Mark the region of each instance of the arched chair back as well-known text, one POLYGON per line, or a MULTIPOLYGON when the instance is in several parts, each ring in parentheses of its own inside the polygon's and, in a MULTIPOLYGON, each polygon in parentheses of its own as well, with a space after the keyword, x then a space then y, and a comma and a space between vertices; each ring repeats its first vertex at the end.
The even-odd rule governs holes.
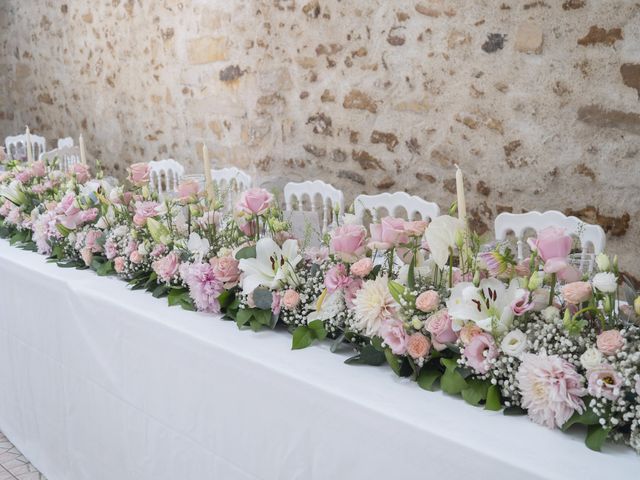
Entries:
POLYGON ((171 194, 177 192, 181 178, 184 174, 184 168, 180 163, 173 159, 164 159, 157 161, 150 161, 149 181, 151 190, 157 192, 159 197, 163 197, 167 194, 171 194))
POLYGON ((537 233, 548 227, 557 227, 564 228, 566 233, 579 239, 581 249, 580 260, 580 270, 584 272, 586 267, 588 272, 592 272, 595 255, 604 251, 606 243, 606 235, 603 229, 598 225, 587 224, 575 216, 567 216, 560 212, 551 210, 544 212, 533 211, 521 214, 502 213, 497 216, 494 223, 496 240, 501 241, 505 240, 509 232, 513 233, 517 242, 517 255, 518 261, 523 261, 526 230, 533 230, 537 233), (593 248, 593 255, 588 255, 589 248, 593 248))
POLYGON ((53 170, 58 169, 66 173, 73 165, 81 162, 80 149, 77 145, 71 147, 64 147, 55 149, 40 155, 40 160, 44 161, 49 170, 53 170))
POLYGON ((429 202, 420 197, 410 195, 405 192, 400 192, 390 193, 387 192, 376 195, 359 195, 354 202, 354 208, 355 214, 359 221, 363 222, 366 212, 370 213, 372 222, 375 223, 379 221, 381 216, 379 212, 383 209, 387 211, 390 216, 400 216, 400 211, 405 210, 408 220, 414 220, 416 216, 423 220, 430 220, 440 215, 440 207, 435 203, 429 202))
POLYGON ((321 217, 322 233, 326 233, 328 227, 344 214, 344 195, 342 191, 320 180, 315 181, 295 182, 290 182, 285 185, 284 190, 284 194, 286 210, 291 211, 297 210, 302 211, 305 209, 305 199, 307 199, 310 211, 316 213, 321 217), (319 197, 321 202, 319 213, 316 201, 319 197))
POLYGON ((227 167, 219 169, 211 169, 211 175, 214 186, 224 204, 226 209, 232 210, 240 193, 251 188, 252 182, 251 176, 236 167, 227 167))
MULTIPOLYGON (((6 155, 10 160, 27 161, 27 153, 26 149, 27 145, 27 137, 25 133, 20 135, 6 137, 5 140, 6 155)), ((30 138, 32 153, 32 158, 35 160, 39 158, 41 154, 46 151, 46 141, 44 137, 38 136, 30 133, 30 138)))
POLYGON ((66 147, 73 147, 74 145, 74 139, 71 137, 64 137, 66 138, 61 138, 57 140, 57 147, 58 149, 66 147))

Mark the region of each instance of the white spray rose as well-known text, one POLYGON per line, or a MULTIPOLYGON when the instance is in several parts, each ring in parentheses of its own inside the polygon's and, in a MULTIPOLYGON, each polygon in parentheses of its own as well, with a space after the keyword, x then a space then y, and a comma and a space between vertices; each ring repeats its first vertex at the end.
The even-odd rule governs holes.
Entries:
POLYGON ((598 366, 602 363, 602 355, 600 351, 596 348, 589 348, 580 356, 580 361, 583 367, 587 370, 589 370, 598 366))
POLYGON ((617 289, 617 280, 615 274, 608 272, 602 272, 595 275, 592 281, 594 287, 601 292, 606 293, 614 293, 617 289))

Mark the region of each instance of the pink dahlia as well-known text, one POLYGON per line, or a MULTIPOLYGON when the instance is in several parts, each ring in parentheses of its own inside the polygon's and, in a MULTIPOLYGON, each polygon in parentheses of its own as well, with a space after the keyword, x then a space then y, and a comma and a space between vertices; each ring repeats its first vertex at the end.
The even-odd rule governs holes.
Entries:
POLYGON ((525 354, 521 365, 516 376, 522 396, 522 406, 528 410, 528 415, 534 422, 551 428, 560 427, 569 419, 576 410, 581 414, 584 409, 584 404, 581 398, 587 393, 583 385, 585 379, 578 374, 573 365, 556 355, 549 356, 545 355, 525 354))

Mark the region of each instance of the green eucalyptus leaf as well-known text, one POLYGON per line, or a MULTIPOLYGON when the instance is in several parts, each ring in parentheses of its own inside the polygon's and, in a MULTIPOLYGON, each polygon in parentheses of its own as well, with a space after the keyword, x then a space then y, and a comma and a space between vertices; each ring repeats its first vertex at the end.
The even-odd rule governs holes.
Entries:
POLYGON ((248 246, 241 249, 237 252, 235 256, 237 260, 243 259, 256 258, 256 247, 254 246, 248 246))
POLYGON ((272 306, 273 298, 273 293, 269 289, 262 287, 257 287, 253 292, 253 300, 256 308, 263 310, 271 310, 272 306))

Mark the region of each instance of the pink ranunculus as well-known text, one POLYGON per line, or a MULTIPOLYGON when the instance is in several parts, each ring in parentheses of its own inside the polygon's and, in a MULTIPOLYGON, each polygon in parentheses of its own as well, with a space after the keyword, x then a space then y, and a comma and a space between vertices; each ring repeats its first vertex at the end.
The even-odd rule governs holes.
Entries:
POLYGON ((573 282, 565 285, 562 289, 562 293, 564 298, 567 302, 571 304, 576 305, 580 304, 590 299, 592 295, 592 288, 589 282, 581 282, 573 282))
POLYGON ((118 274, 123 272, 124 271, 125 261, 123 257, 117 257, 113 259, 114 265, 114 269, 118 274))
POLYGON ((269 209, 273 200, 273 195, 266 190, 261 188, 253 188, 243 192, 237 207, 240 210, 248 214, 261 215, 269 209))
MULTIPOLYGON (((435 313, 428 318, 425 326, 426 330, 430 333, 434 342, 434 347, 436 342, 442 346, 446 346, 447 343, 455 343, 459 336, 452 330, 452 319, 446 308, 435 313)), ((437 349, 442 350, 442 347, 437 349)))
POLYGON ((129 179, 134 185, 139 186, 143 186, 149 182, 150 168, 149 164, 145 162, 141 162, 132 164, 129 168, 129 179))
POLYGON ((344 261, 349 262, 356 262, 365 250, 365 241, 366 231, 363 226, 359 225, 347 224, 333 230, 331 234, 330 246, 331 252, 344 261))
POLYGON ((159 214, 159 210, 160 205, 156 202, 152 201, 145 201, 143 202, 136 202, 135 207, 135 212, 133 218, 133 222, 138 226, 144 226, 146 223, 146 219, 154 217, 159 214))
POLYGON ((135 250, 129 255, 129 259, 132 263, 136 264, 140 264, 142 261, 142 255, 136 250, 135 250))
POLYGON ((212 257, 209 262, 213 269, 215 276, 223 283, 225 288, 229 289, 237 285, 241 273, 238 267, 240 262, 230 256, 224 256, 222 257, 212 257))
POLYGON ((420 332, 410 335, 407 341, 407 352, 413 359, 417 360, 423 358, 427 356, 431 347, 431 343, 427 337, 420 332))
POLYGON ((71 166, 71 171, 76 177, 77 182, 83 184, 87 182, 90 178, 90 174, 88 166, 84 164, 80 163, 76 163, 71 166))
POLYGON ((423 292, 416 298, 416 307, 419 311, 427 313, 431 312, 437 309, 440 302, 440 298, 438 292, 431 290, 423 292))
POLYGON ((391 217, 384 217, 379 224, 371 224, 369 228, 370 228, 371 239, 368 246, 373 250, 386 250, 404 244, 408 243, 408 235, 405 229, 406 222, 402 219, 391 217))
POLYGON ((352 265, 350 271, 354 276, 362 278, 366 277, 373 269, 373 262, 370 258, 366 257, 359 260, 352 265))
POLYGON ((392 318, 385 318, 382 323, 380 330, 380 334, 386 344, 390 347, 392 352, 396 355, 404 355, 407 350, 407 343, 408 337, 405 331, 403 323, 400 319, 392 318))
POLYGON ((488 372, 490 368, 490 361, 494 359, 498 356, 498 349, 493 338, 493 336, 486 332, 485 332, 474 335, 469 344, 464 349, 463 353, 469 365, 477 372, 481 374, 484 374, 488 372))
POLYGON ((587 371, 588 387, 588 393, 592 396, 598 398, 603 397, 614 402, 619 397, 623 381, 622 377, 610 364, 601 364, 587 371))
POLYGON ((597 337, 596 342, 596 346, 601 353, 608 356, 614 355, 624 347, 625 342, 624 338, 617 329, 602 331, 597 337))
POLYGON ((173 278, 178 272, 180 263, 179 259, 176 253, 172 251, 165 256, 157 260, 152 263, 152 268, 157 275, 159 279, 165 282, 170 282, 173 278))
POLYGON ((31 169, 32 173, 34 177, 44 177, 46 174, 46 167, 43 161, 37 161, 32 164, 31 169))
POLYGON ((193 179, 186 179, 181 181, 178 190, 177 195, 179 200, 184 201, 194 198, 198 195, 199 190, 200 186, 199 182, 193 179))
POLYGON ((93 260, 93 253, 90 248, 85 247, 81 250, 80 254, 82 259, 86 266, 90 266, 93 260))
POLYGON ((300 295, 296 291, 292 289, 287 289, 284 294, 282 301, 284 308, 291 311, 295 309, 299 305, 300 301, 300 295))
POLYGON ((520 316, 534 308, 534 302, 530 300, 530 292, 525 290, 522 293, 519 298, 516 298, 511 304, 511 309, 515 315, 520 316))
POLYGON ((344 264, 337 264, 328 270, 325 276, 325 285, 329 293, 333 293, 337 290, 346 288, 351 281, 350 277, 347 274, 346 268, 344 264))

